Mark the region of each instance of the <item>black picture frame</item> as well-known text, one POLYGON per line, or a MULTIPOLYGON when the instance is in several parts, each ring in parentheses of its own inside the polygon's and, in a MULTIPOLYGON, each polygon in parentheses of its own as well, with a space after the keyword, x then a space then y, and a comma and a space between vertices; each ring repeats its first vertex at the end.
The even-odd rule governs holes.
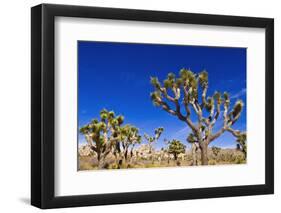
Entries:
POLYGON ((52 208, 114 204, 148 202, 205 198, 213 198, 233 196, 244 196, 251 195, 270 194, 274 193, 274 20, 270 18, 262 18, 231 16, 186 13, 155 11, 123 9, 119 9, 96 7, 56 5, 50 4, 41 4, 31 9, 31 99, 31 168, 31 204, 43 209, 52 208), (265 184, 259 185, 232 186, 209 188, 187 189, 122 193, 64 196, 56 197, 54 194, 55 184, 54 179, 55 175, 54 166, 54 155, 55 111, 55 87, 54 82, 55 74, 54 61, 55 57, 54 50, 54 21, 57 16, 70 17, 93 18, 138 21, 191 24, 229 26, 260 28, 264 28, 266 33, 265 64, 266 106, 265 168, 265 184))

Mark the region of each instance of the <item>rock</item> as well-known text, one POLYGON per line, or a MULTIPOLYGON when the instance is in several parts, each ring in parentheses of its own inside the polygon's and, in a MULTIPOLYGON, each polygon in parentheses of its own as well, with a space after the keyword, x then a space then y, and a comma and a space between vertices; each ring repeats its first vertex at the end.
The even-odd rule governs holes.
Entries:
MULTIPOLYGON (((149 146, 146 144, 141 144, 143 145, 139 145, 141 146, 137 148, 136 151, 138 154, 138 156, 144 159, 150 159, 148 158, 152 155, 151 154, 149 150, 149 146)), ((152 150, 152 154, 154 151, 155 150, 152 150)))
POLYGON ((185 155, 186 157, 185 153, 181 153, 178 155, 178 159, 183 160, 181 161, 185 160, 185 155))
POLYGON ((94 154, 94 151, 92 150, 88 144, 87 145, 83 145, 79 146, 78 152, 80 156, 89 156, 94 154))

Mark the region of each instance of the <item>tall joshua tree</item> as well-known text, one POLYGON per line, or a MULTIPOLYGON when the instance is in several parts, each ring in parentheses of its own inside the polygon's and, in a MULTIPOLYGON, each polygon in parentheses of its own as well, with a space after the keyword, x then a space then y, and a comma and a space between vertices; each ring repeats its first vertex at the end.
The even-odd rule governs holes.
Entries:
POLYGON ((97 155, 98 165, 99 168, 103 168, 105 165, 105 159, 111 151, 114 144, 119 140, 120 136, 119 132, 121 127, 120 127, 124 120, 124 116, 115 116, 115 113, 112 111, 108 111, 104 108, 100 113, 100 120, 94 119, 89 123, 80 128, 80 132, 84 135, 86 140, 88 144, 91 148, 97 155))
POLYGON ((209 144, 231 128, 233 125, 239 118, 241 114, 243 106, 243 102, 238 99, 230 111, 230 98, 228 93, 224 91, 223 95, 217 91, 211 96, 206 97, 208 88, 208 74, 205 70, 197 74, 192 72, 191 70, 181 69, 179 73, 179 77, 176 77, 174 73, 169 73, 166 79, 161 84, 157 77, 151 77, 151 83, 154 87, 155 91, 151 93, 151 98, 154 104, 160 107, 170 114, 176 117, 181 121, 187 124, 191 128, 192 132, 188 137, 189 141, 195 144, 197 144, 201 152, 201 165, 207 165, 208 163, 207 152, 209 144), (222 113, 223 125, 218 131, 214 132, 214 126, 222 113), (195 113, 196 117, 195 122, 191 117, 191 113, 195 113))

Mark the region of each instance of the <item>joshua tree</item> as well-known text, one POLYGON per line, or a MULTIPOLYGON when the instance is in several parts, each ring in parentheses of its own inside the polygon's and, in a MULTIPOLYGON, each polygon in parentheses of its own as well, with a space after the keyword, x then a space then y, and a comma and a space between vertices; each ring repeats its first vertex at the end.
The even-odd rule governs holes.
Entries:
POLYGON ((192 165, 198 165, 198 160, 197 153, 200 148, 196 137, 195 137, 193 133, 190 133, 186 140, 191 144, 192 158, 192 165))
POLYGON ((221 148, 214 146, 212 147, 212 151, 215 156, 216 158, 221 150, 221 148))
POLYGON ((175 160, 179 166, 180 164, 180 162, 178 162, 178 155, 182 153, 185 153, 185 147, 187 147, 178 140, 173 139, 173 140, 168 142, 168 153, 173 155, 175 160))
MULTIPOLYGON (((126 125, 123 127, 121 127, 121 132, 120 139, 122 147, 121 155, 124 162, 123 162, 125 165, 128 159, 128 156, 132 157, 133 155, 133 150, 136 144, 140 144, 141 142, 141 137, 139 134, 139 130, 135 127, 130 125, 126 125), (131 150, 130 148, 131 146, 131 150)), ((120 160, 119 163, 121 163, 120 160)), ((121 150, 120 148, 119 150, 121 150)))
POLYGON ((245 160, 247 156, 247 142, 246 144, 247 139, 246 132, 240 132, 239 130, 235 130, 231 128, 230 128, 227 130, 231 133, 232 133, 233 136, 236 137, 236 140, 241 147, 242 147, 242 151, 244 154, 245 160))
POLYGON ((244 134, 240 134, 237 139, 237 141, 242 147, 242 151, 244 154, 246 160, 247 154, 247 148, 246 137, 246 133, 242 133, 244 134))
POLYGON ((149 148, 149 152, 151 156, 150 157, 150 161, 151 159, 153 164, 154 163, 153 152, 152 154, 153 144, 155 144, 161 135, 164 130, 163 126, 158 128, 154 130, 154 135, 153 137, 148 135, 148 134, 145 133, 144 136, 145 138, 148 142, 149 148))
POLYGON ((105 160, 106 156, 110 153, 114 144, 118 141, 120 136, 119 131, 120 133, 120 127, 124 120, 124 116, 115 116, 115 113, 112 111, 108 111, 104 108, 100 113, 100 122, 98 119, 94 119, 89 123, 80 128, 80 132, 84 135, 86 140, 88 144, 91 148, 97 155, 98 165, 99 168, 103 168, 105 165, 105 160))
MULTIPOLYGON (((167 162, 169 166, 170 162, 170 153, 168 151, 168 147, 166 148, 160 148, 163 149, 165 155, 166 153, 167 156, 167 162)), ((170 141, 168 139, 164 138, 164 144, 168 146, 170 141)))
POLYGON ((155 128, 154 135, 153 137, 148 135, 148 134, 145 133, 144 136, 145 138, 148 142, 149 148, 149 150, 150 154, 152 152, 153 144, 156 143, 159 138, 164 130, 164 128, 162 127, 160 127, 156 129, 155 128))
POLYGON ((243 102, 241 100, 237 100, 230 112, 230 98, 228 93, 224 91, 223 95, 216 91, 213 95, 206 98, 208 87, 208 74, 205 70, 197 74, 192 72, 191 70, 181 69, 177 79, 174 73, 169 73, 166 79, 161 84, 157 77, 151 77, 151 83, 154 87, 155 91, 151 93, 151 98, 154 104, 160 107, 170 114, 176 117, 181 121, 186 123, 191 128, 192 132, 188 137, 195 146, 197 143, 201 153, 201 165, 207 165, 208 163, 207 152, 209 144, 231 128, 232 125, 237 121, 241 114, 243 106, 243 102), (223 124, 218 131, 214 132, 214 127, 221 114, 223 114, 223 124), (193 112, 195 116, 190 117, 193 112), (196 121, 193 119, 196 115, 196 121), (199 91, 201 94, 199 97, 199 91))

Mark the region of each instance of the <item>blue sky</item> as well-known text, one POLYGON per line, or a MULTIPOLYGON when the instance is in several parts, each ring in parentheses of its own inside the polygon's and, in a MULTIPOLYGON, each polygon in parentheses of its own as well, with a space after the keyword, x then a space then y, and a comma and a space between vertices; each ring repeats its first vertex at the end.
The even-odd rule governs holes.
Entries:
MULTIPOLYGON (((233 128, 241 130, 246 130, 246 48, 240 48, 209 47, 197 46, 146 44, 122 43, 104 42, 78 41, 78 125, 79 127, 89 122, 94 118, 98 118, 100 110, 104 108, 112 110, 117 114, 122 114, 125 118, 125 122, 138 127, 141 134, 146 133, 152 135, 155 128, 162 126, 165 130, 158 142, 157 148, 164 146, 163 139, 178 139, 187 145, 186 138, 190 130, 186 124, 161 109, 161 108, 154 106, 150 99, 150 92, 154 91, 150 83, 150 76, 157 76, 161 82, 169 72, 173 72, 177 74, 181 68, 188 68, 195 72, 199 72, 204 69, 208 71, 209 75, 209 89, 207 95, 212 95, 215 90, 222 92, 226 91, 230 93, 231 103, 234 104, 237 99, 242 99, 245 104, 242 115, 233 128)), ((235 139, 228 133, 226 133, 211 144, 223 147, 235 147, 235 139)), ((85 143, 84 137, 80 133, 79 138, 79 143, 85 143)), ((222 121, 218 121, 215 129, 220 127, 222 121)))

